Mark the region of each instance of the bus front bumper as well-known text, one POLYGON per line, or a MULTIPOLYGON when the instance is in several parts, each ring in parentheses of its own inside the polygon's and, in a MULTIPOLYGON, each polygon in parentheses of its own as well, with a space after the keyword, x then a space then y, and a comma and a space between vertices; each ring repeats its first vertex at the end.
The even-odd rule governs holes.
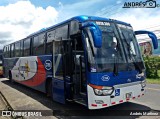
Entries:
POLYGON ((143 87, 141 81, 138 81, 138 82, 123 84, 119 85, 115 85, 114 88, 113 93, 111 95, 103 96, 99 96, 95 94, 94 90, 91 86, 87 85, 88 95, 88 108, 91 109, 97 109, 104 108, 115 105, 123 103, 131 100, 134 99, 138 98, 144 95, 145 91, 144 87, 146 86, 143 87))

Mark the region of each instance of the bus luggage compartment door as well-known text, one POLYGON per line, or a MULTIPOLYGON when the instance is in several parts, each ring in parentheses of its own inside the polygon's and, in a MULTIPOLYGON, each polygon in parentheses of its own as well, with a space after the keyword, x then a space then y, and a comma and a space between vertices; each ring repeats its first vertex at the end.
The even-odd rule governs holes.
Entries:
POLYGON ((64 94, 65 96, 64 91, 64 80, 60 79, 58 79, 54 78, 52 83, 53 87, 53 100, 58 102, 61 103, 65 104, 65 97, 64 94))

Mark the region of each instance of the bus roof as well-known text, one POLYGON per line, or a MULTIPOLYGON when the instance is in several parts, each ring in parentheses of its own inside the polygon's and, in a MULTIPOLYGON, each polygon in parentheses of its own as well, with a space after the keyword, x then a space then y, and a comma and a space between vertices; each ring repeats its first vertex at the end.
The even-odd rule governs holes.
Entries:
POLYGON ((117 23, 129 26, 132 26, 128 23, 127 23, 117 20, 106 18, 99 17, 93 16, 82 15, 80 16, 76 16, 71 18, 67 20, 52 26, 51 26, 47 28, 43 28, 40 30, 31 34, 28 36, 26 37, 29 37, 36 34, 40 33, 53 28, 61 25, 70 22, 68 21, 76 20, 82 23, 88 21, 97 21, 95 20, 99 21, 97 20, 102 21, 113 21, 117 23))

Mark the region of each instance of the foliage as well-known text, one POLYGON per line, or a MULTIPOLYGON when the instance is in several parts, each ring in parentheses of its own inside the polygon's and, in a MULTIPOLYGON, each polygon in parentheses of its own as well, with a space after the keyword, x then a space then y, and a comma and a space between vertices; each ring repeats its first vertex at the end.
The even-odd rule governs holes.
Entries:
POLYGON ((153 79, 150 78, 145 79, 147 80, 147 83, 154 84, 160 84, 160 80, 158 79, 153 78, 155 79, 151 78, 153 79))
POLYGON ((146 74, 147 78, 152 78, 157 79, 155 78, 160 78, 160 57, 158 56, 146 56, 148 57, 144 57, 144 60, 146 68, 146 74))

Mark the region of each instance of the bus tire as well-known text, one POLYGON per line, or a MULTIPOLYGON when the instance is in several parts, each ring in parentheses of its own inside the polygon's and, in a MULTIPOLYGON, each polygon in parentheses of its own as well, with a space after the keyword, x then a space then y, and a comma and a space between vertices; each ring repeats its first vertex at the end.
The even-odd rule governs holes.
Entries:
POLYGON ((14 82, 12 78, 12 74, 10 70, 9 72, 9 80, 11 83, 15 83, 14 82))
POLYGON ((53 94, 51 93, 53 93, 52 89, 53 85, 52 87, 52 83, 51 79, 48 79, 47 82, 46 89, 47 97, 49 97, 53 98, 53 94))

